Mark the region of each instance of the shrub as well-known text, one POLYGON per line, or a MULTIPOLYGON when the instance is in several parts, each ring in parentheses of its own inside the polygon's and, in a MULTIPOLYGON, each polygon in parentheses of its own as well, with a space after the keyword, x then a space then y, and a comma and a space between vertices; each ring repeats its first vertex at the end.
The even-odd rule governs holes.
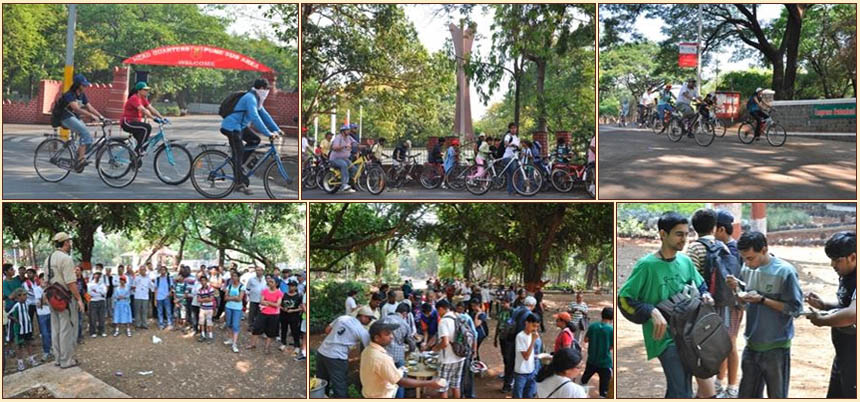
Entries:
POLYGON ((311 282, 312 307, 310 313, 310 333, 319 333, 323 331, 327 325, 337 317, 344 313, 344 304, 347 294, 351 290, 357 290, 358 294, 355 297, 358 304, 367 304, 367 298, 369 291, 368 285, 361 282, 355 281, 316 280, 311 282))
POLYGON ((169 106, 165 108, 165 114, 171 116, 180 116, 180 108, 177 106, 169 106))

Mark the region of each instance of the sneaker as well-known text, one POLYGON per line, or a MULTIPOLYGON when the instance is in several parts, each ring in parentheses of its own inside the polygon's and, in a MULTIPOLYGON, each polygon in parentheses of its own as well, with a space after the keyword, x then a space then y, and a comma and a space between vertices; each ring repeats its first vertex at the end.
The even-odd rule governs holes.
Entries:
POLYGON ((232 344, 232 351, 235 353, 239 353, 239 349, 237 345, 238 344, 232 344))
POLYGON ((718 380, 714 382, 715 388, 715 395, 719 395, 718 396, 723 393, 725 389, 723 388, 722 383, 718 380))
POLYGON ((113 334, 114 337, 117 337, 119 334, 119 330, 117 329, 116 328, 113 334))
POLYGON ((92 333, 91 338, 96 338, 97 336, 97 334, 93 334, 92 333))
POLYGON ((128 337, 131 337, 132 335, 131 329, 129 328, 128 327, 126 332, 128 337))
POLYGON ((36 361, 35 356, 30 356, 28 360, 29 363, 31 367, 34 367, 38 365, 39 363, 36 361))
POLYGON ((253 193, 247 185, 241 184, 236 187, 236 191, 239 192, 240 192, 246 195, 253 195, 253 193))
POLYGON ((306 355, 305 357, 302 353, 302 355, 300 355, 296 357, 295 358, 296 361, 301 361, 306 360, 306 355))
POLYGON ((279 350, 282 351, 286 350, 286 345, 283 345, 283 344, 279 346, 279 350))
POLYGON ((738 389, 730 387, 723 389, 723 392, 718 395, 717 394, 717 398, 726 399, 731 399, 738 398, 738 389))
POLYGON ((50 353, 46 353, 48 354, 43 354, 42 359, 43 362, 47 362, 53 360, 54 358, 54 356, 50 353))
POLYGON ((106 337, 107 336, 106 333, 102 332, 104 333, 101 333, 101 337, 106 337))
POLYGON ((202 342, 206 341, 206 340, 205 336, 201 336, 198 338, 198 342, 202 342))
POLYGON ((224 344, 225 345, 229 346, 233 344, 232 340, 229 339, 225 341, 224 344))
POLYGON ((19 359, 17 361, 17 371, 23 371, 27 368, 26 367, 23 360, 19 359))

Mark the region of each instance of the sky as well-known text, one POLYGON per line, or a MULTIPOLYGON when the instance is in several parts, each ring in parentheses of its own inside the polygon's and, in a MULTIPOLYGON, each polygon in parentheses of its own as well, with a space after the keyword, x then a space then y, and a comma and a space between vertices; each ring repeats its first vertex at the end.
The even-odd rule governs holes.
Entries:
MULTIPOLYGON (((640 16, 634 23, 634 28, 646 38, 655 42, 660 42, 668 37, 661 32, 665 24, 661 19, 653 19, 640 16)), ((740 70, 744 70, 755 64, 756 60, 732 61, 730 60, 732 53, 729 49, 718 54, 712 59, 720 62, 719 67, 721 74, 725 72, 740 70)), ((763 4, 759 6, 758 14, 760 23, 769 22, 779 17, 784 6, 780 4, 763 4)), ((715 65, 703 66, 703 76, 712 78, 715 74, 715 65)), ((696 27, 691 27, 691 37, 695 42, 696 27)))
MULTIPOLYGON (((234 18, 233 23, 228 26, 227 32, 232 34, 241 35, 248 35, 255 38, 265 37, 276 43, 281 43, 275 34, 273 24, 278 22, 267 18, 263 15, 264 11, 259 8, 259 4, 226 4, 224 10, 218 10, 207 8, 201 4, 205 14, 222 17, 229 16, 234 18)), ((286 44, 296 47, 297 41, 286 44)))

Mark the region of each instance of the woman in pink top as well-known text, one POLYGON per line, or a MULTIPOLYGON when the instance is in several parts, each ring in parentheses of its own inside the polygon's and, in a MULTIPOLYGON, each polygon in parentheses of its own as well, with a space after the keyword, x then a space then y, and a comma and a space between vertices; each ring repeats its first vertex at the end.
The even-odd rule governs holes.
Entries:
POLYGON ((247 349, 252 349, 256 348, 257 337, 265 332, 266 340, 264 348, 264 353, 268 353, 271 341, 278 336, 279 324, 279 309, 282 301, 283 293, 279 290, 273 277, 267 276, 266 280, 267 288, 262 291, 262 296, 260 306, 261 314, 257 315, 253 326, 251 342, 247 349))

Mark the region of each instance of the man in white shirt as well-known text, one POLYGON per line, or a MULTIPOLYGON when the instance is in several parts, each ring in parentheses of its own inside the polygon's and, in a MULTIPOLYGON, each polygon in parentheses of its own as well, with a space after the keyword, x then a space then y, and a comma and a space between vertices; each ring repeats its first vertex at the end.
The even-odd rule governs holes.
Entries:
MULTIPOLYGON (((263 274, 263 267, 254 267, 256 275, 248 280, 246 287, 246 290, 249 303, 248 314, 248 323, 253 324, 255 319, 260 313, 260 304, 262 297, 262 292, 266 287, 266 280, 263 274)), ((249 325, 248 327, 249 333, 253 325, 249 325)))
POLYGON ((395 312, 398 304, 396 301, 396 293, 394 290, 390 290, 387 295, 387 302, 381 307, 380 316, 376 318, 382 318, 386 317, 390 314, 395 312))
POLYGON ((327 381, 334 398, 348 398, 348 357, 350 348, 359 344, 366 348, 370 341, 369 333, 365 328, 373 318, 373 313, 368 306, 363 306, 357 310, 356 318, 346 314, 339 317, 325 328, 326 336, 317 351, 316 376, 327 381))
MULTIPOLYGON (((503 156, 503 166, 508 166, 508 164, 515 156, 515 152, 520 146, 520 140, 518 136, 518 125, 512 122, 508 126, 508 130, 503 139, 503 144, 505 148, 503 156)), ((519 166, 515 160, 505 172, 507 184, 507 192, 509 196, 512 196, 514 192, 513 181, 513 174, 519 166)))
POLYGON ((535 372, 535 346, 536 342, 539 337, 538 329, 540 324, 540 319, 534 313, 528 313, 525 319, 525 329, 516 335, 515 342, 515 346, 514 383, 512 395, 513 398, 533 398, 536 390, 535 372))
MULTIPOLYGON (((682 86, 677 97, 676 106, 683 114, 685 121, 691 118, 695 113, 691 105, 692 101, 700 99, 695 78, 690 78, 684 86, 682 86)), ((692 137, 692 133, 688 133, 688 137, 692 137)))
POLYGON ((89 328, 90 336, 94 338, 101 334, 102 337, 106 337, 105 325, 106 301, 107 289, 105 285, 102 281, 102 272, 96 271, 87 287, 87 291, 90 297, 89 308, 89 328))
POLYGON ((359 307, 354 297, 358 292, 353 289, 348 291, 347 296, 345 303, 345 314, 352 315, 359 307))
POLYGON ((458 318, 448 301, 443 299, 436 303, 436 308, 440 317, 437 332, 437 342, 433 347, 433 351, 440 352, 440 364, 439 377, 447 381, 446 386, 440 389, 440 398, 448 398, 448 389, 450 388, 452 392, 452 398, 456 399, 460 399, 460 386, 465 358, 455 354, 451 345, 456 336, 456 321, 458 318))
POLYGON ((136 328, 143 329, 148 329, 147 322, 150 310, 150 300, 149 298, 150 292, 153 288, 153 284, 146 270, 146 266, 140 266, 138 274, 135 277, 132 284, 132 289, 134 296, 134 323, 136 328))

